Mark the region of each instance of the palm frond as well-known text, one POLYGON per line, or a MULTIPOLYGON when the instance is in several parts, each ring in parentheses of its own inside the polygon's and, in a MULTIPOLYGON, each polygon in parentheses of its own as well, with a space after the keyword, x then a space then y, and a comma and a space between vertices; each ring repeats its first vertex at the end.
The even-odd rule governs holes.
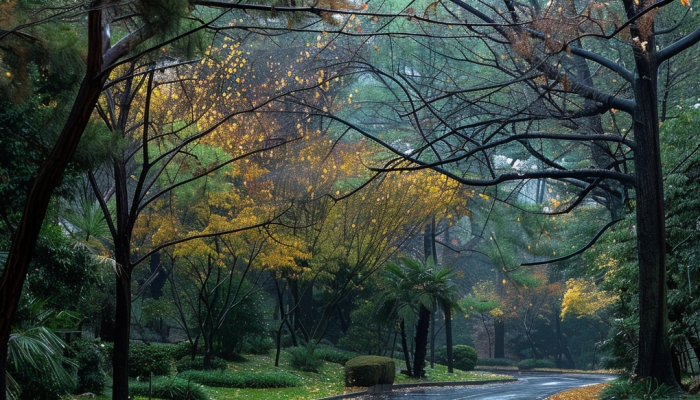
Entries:
POLYGON ((12 364, 16 369, 31 368, 42 374, 51 374, 60 384, 68 386, 75 384, 75 376, 73 372, 77 369, 77 365, 73 362, 63 358, 63 352, 65 348, 65 343, 53 332, 45 327, 41 326, 31 328, 22 332, 15 332, 10 335, 8 342, 8 363, 12 364))

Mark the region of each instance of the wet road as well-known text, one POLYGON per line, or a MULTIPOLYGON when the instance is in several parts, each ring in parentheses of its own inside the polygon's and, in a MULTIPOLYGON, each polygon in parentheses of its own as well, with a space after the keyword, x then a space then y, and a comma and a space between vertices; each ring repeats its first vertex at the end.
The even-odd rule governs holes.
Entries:
POLYGON ((363 399, 372 400, 396 399, 407 400, 421 400, 430 399, 451 400, 474 399, 506 400, 525 399, 545 399, 554 394, 570 389, 604 382, 617 378, 613 375, 595 374, 580 374, 518 373, 511 375, 519 380, 516 382, 484 385, 440 388, 416 388, 388 393, 369 396, 364 396, 363 399))

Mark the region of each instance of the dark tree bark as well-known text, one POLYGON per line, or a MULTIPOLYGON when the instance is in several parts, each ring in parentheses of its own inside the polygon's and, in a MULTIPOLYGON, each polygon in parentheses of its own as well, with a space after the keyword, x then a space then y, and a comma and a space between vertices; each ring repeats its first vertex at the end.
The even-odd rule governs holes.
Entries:
MULTIPOLYGON (((88 65, 86 74, 81 84, 66 124, 46 161, 42 167, 27 197, 23 214, 14 236, 0 284, 0 342, 7 342, 16 313, 27 271, 53 191, 61 181, 62 175, 76 150, 102 89, 106 76, 101 76, 102 68, 102 48, 101 29, 102 11, 97 7, 98 3, 94 2, 88 16, 88 65)), ((0 396, 5 396, 4 391, 0 396)))
POLYGON ((428 339, 431 311, 423 305, 421 305, 419 311, 418 320, 416 328, 413 376, 419 378, 425 377, 425 363, 427 352, 428 339))
POLYGON ((402 348, 406 365, 406 372, 408 376, 412 377, 413 375, 410 360, 410 352, 408 348, 407 337, 404 319, 401 319, 399 326, 400 327, 402 348))
POLYGON ((452 311, 450 307, 446 307, 443 309, 445 316, 445 327, 446 341, 448 369, 448 373, 453 373, 453 348, 452 327, 451 318, 452 311))
POLYGON ((494 358, 505 358, 505 325, 503 319, 494 319, 494 358))
POLYGON ((0 398, 6 398, 7 394, 7 387, 6 370, 7 364, 8 346, 8 342, 3 342, 0 346, 0 372, 4 373, 0 378, 0 398))
MULTIPOLYGON (((633 116, 636 145, 634 163, 636 182, 637 211, 636 216, 637 223, 639 302, 639 338, 637 362, 635 373, 640 377, 652 377, 665 384, 679 390, 673 370, 671 348, 668 336, 668 323, 666 273, 666 243, 664 201, 658 114, 658 68, 656 53, 643 51, 642 46, 636 46, 634 52, 637 74, 633 85, 635 101, 633 116)), ((629 27, 633 36, 647 38, 649 49, 655 49, 656 45, 654 35, 647 32, 641 32, 636 22, 629 27)), ((631 8, 627 15, 631 18, 635 17, 634 4, 631 0, 624 0, 625 6, 631 8)), ((649 29, 653 32, 653 25, 649 29)))

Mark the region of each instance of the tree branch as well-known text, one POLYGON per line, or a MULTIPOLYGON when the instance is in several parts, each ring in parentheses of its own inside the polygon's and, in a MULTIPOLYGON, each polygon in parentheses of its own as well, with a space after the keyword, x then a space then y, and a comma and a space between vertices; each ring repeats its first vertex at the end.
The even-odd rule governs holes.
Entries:
POLYGON ((544 261, 525 263, 521 263, 520 266, 534 266, 552 263, 563 261, 571 258, 577 255, 582 253, 595 244, 605 231, 611 227, 624 219, 625 218, 619 218, 621 219, 614 220, 605 225, 594 237, 591 241, 581 248, 574 252, 562 257, 557 258, 544 261))

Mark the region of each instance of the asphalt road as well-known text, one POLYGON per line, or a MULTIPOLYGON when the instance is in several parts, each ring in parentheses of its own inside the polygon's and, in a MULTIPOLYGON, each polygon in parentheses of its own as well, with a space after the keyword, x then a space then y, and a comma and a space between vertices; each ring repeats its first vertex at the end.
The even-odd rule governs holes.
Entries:
POLYGON ((604 382, 617 378, 613 375, 593 374, 582 374, 518 373, 511 375, 519 380, 516 382, 484 385, 440 388, 417 388, 381 394, 364 396, 363 399, 371 400, 390 399, 415 400, 435 399, 446 400, 478 399, 503 400, 530 399, 528 400, 545 399, 552 395, 570 389, 604 382))

